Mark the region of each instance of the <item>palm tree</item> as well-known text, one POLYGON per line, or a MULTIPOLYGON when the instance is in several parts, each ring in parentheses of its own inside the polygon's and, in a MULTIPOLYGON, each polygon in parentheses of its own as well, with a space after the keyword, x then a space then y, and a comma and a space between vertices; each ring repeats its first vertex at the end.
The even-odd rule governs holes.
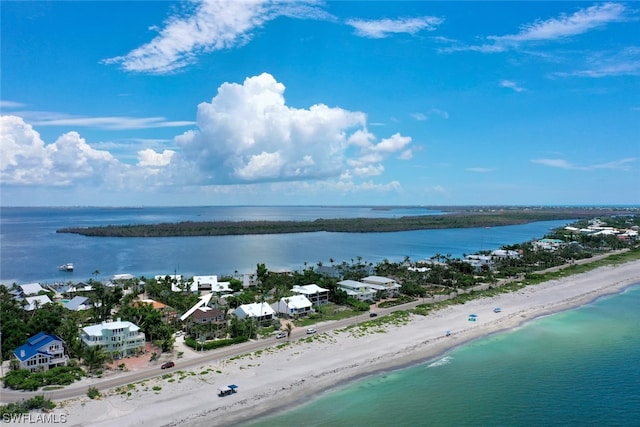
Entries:
POLYGON ((102 367, 108 356, 102 349, 100 346, 91 346, 87 347, 83 353, 83 359, 85 364, 89 369, 90 373, 102 367))
POLYGON ((292 323, 289 321, 286 323, 285 330, 287 334, 287 338, 289 341, 293 328, 292 323))

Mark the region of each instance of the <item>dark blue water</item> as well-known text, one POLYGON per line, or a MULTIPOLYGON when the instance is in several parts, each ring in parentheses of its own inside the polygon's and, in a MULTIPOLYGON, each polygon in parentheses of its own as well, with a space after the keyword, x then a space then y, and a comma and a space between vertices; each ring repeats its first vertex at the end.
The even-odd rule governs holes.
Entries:
POLYGON ((115 274, 128 273, 147 277, 177 273, 184 276, 216 274, 221 275, 255 272, 257 263, 264 263, 272 271, 298 269, 320 263, 329 265, 332 258, 336 264, 361 260, 368 263, 377 263, 385 259, 398 262, 408 255, 412 260, 427 258, 437 253, 458 256, 542 237, 550 229, 564 225, 568 221, 550 221, 506 227, 414 231, 391 233, 306 233, 274 235, 150 238, 102 238, 56 233, 56 229, 72 226, 90 226, 188 221, 239 220, 313 220, 319 218, 392 217, 440 213, 422 208, 373 209, 369 207, 313 207, 218 207, 160 208, 3 208, 0 212, 0 282, 7 284, 37 281, 46 282, 88 280, 98 270, 98 279, 103 280, 115 274), (56 267, 67 262, 75 263, 74 273, 59 272, 56 267))
POLYGON ((640 309, 640 286, 636 286, 620 294, 606 297, 583 307, 532 321, 515 330, 481 339, 453 350, 437 360, 401 370, 375 375, 323 394, 303 405, 281 414, 257 420, 247 425, 261 427, 297 425, 303 420, 305 426, 530 426, 640 426, 640 309))

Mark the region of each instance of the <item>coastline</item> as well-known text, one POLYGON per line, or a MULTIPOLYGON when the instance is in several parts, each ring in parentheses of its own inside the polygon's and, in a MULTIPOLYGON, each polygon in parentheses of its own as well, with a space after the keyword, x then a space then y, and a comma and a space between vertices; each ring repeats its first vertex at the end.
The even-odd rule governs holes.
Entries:
POLYGON ((446 307, 427 316, 412 315, 409 320, 400 324, 369 322, 292 341, 289 345, 276 341, 271 348, 238 357, 206 364, 194 369, 183 371, 172 371, 163 376, 106 393, 98 401, 83 397, 61 402, 54 412, 64 414, 72 426, 186 425, 193 426, 239 424, 304 402, 307 398, 377 372, 389 371, 437 359, 456 347, 491 334, 515 328, 530 320, 590 303, 601 296, 620 292, 629 286, 640 283, 640 260, 616 266, 606 266, 587 272, 526 287, 517 291, 446 307), (239 386, 238 393, 222 398, 217 397, 217 389, 233 383, 239 386), (479 315, 476 322, 468 322, 470 312, 479 315), (497 305, 503 309, 499 314, 492 311, 497 305), (446 330, 451 330, 451 336, 445 336, 446 330))

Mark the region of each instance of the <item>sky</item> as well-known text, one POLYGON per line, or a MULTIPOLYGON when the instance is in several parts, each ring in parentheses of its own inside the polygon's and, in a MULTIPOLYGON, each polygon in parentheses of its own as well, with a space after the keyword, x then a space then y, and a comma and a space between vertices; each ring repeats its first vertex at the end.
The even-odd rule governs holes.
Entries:
POLYGON ((4 1, 0 1, 0 206, 151 206, 252 205, 571 205, 640 204, 640 2, 505 2, 213 0, 181 2, 163 1, 4 1))

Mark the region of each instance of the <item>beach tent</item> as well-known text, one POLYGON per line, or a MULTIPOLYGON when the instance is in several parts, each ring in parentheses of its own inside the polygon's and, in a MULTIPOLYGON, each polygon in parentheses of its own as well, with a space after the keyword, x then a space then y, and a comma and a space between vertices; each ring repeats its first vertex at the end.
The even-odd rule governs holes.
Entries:
POLYGON ((475 314, 470 314, 468 320, 474 322, 477 320, 477 315, 475 314))

